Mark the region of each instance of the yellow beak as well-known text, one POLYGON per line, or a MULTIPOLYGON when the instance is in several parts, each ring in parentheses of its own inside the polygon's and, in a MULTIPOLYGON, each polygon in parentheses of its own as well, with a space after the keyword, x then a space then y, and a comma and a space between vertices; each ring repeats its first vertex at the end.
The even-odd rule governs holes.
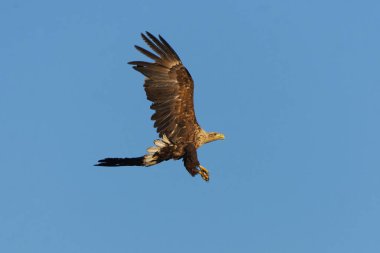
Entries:
POLYGON ((224 140, 225 138, 224 134, 218 134, 216 137, 217 140, 224 140))

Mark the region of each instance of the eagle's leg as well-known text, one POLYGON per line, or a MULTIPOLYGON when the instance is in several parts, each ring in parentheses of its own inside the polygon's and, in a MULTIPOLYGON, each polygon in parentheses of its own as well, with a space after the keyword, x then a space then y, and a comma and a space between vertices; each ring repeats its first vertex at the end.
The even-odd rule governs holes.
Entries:
POLYGON ((199 167, 199 171, 198 172, 205 181, 209 181, 209 173, 207 169, 201 165, 197 166, 199 167))
POLYGON ((185 167, 189 173, 193 176, 200 174, 202 178, 206 181, 209 181, 209 173, 207 169, 200 165, 199 161, 198 161, 196 149, 194 145, 195 144, 189 143, 185 148, 185 153, 183 157, 183 159, 185 167))

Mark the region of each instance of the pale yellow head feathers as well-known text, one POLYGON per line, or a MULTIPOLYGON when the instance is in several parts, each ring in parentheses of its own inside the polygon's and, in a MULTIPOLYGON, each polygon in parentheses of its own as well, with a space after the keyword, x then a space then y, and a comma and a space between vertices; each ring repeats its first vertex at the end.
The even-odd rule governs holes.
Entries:
POLYGON ((208 132, 205 140, 204 143, 207 143, 218 140, 224 140, 225 138, 224 134, 219 133, 215 132, 208 132))

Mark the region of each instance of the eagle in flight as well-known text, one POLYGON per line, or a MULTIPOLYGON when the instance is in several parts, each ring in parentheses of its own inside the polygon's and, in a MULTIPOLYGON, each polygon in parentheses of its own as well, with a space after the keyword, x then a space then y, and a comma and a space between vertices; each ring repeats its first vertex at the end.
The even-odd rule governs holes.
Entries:
POLYGON ((106 158, 98 161, 97 166, 151 166, 167 160, 174 159, 174 160, 183 159, 184 165, 188 172, 193 176, 199 174, 205 181, 209 181, 209 171, 199 163, 197 156, 197 149, 204 144, 217 140, 224 139, 224 135, 216 132, 207 132, 199 126, 195 116, 193 96, 194 90, 194 83, 190 74, 181 61, 178 55, 168 43, 159 34, 158 38, 154 36, 150 33, 146 31, 146 35, 141 34, 142 38, 146 43, 154 52, 153 53, 139 46, 134 46, 137 50, 155 62, 135 61, 129 62, 134 68, 145 76, 144 87, 148 100, 152 101, 151 109, 156 110, 151 119, 155 121, 154 126, 156 128, 160 138, 154 141, 154 146, 147 149, 147 154, 141 157, 129 158, 106 158))

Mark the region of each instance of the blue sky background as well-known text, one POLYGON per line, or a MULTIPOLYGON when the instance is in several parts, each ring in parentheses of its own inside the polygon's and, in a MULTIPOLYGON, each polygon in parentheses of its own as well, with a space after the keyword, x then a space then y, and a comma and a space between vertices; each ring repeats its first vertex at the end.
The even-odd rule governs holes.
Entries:
POLYGON ((380 121, 379 117, 380 105, 380 1, 283 1, 277 0, 208 2, 204 1, 12 1, 2 0, 0 4, 0 252, 92 252, 284 252, 295 253, 380 252, 380 121), (205 130, 225 132, 226 140, 206 145, 199 150, 199 160, 211 171, 211 181, 207 184, 199 177, 191 178, 180 161, 171 161, 149 168, 101 168, 92 166, 98 159, 110 156, 140 156, 157 136, 150 120, 151 112, 142 87, 144 77, 127 65, 127 61, 147 59, 133 48, 134 44, 143 45, 139 34, 146 30, 164 36, 175 48, 195 80, 195 103, 198 120, 205 130))

